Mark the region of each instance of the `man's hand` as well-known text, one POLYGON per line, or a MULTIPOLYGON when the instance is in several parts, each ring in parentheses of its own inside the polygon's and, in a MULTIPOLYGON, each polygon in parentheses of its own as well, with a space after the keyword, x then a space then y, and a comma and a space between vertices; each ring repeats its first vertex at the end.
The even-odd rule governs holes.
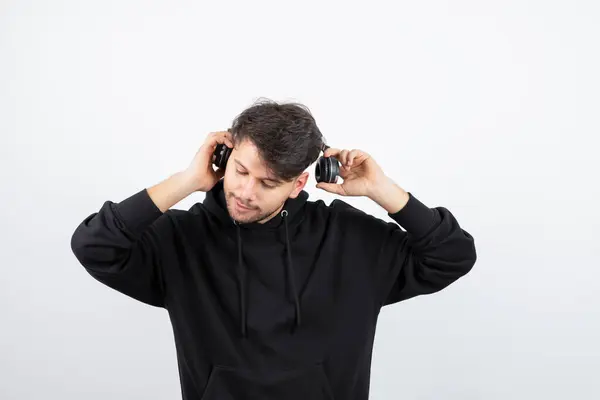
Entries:
POLYGON ((316 186, 326 191, 344 196, 367 196, 391 213, 397 212, 405 206, 409 198, 409 194, 387 177, 381 168, 369 154, 363 151, 355 149, 351 150, 342 150, 334 148, 328 148, 324 153, 324 157, 334 156, 341 162, 340 172, 340 176, 343 180, 342 184, 318 182, 316 186))
POLYGON ((214 171, 212 161, 213 154, 218 144, 224 144, 233 149, 233 139, 230 132, 226 131, 218 131, 209 133, 190 164, 184 173, 193 183, 194 191, 208 192, 224 175, 224 170, 218 169, 214 171))
POLYGON ((324 157, 335 156, 341 163, 339 176, 344 180, 341 184, 320 182, 315 186, 326 191, 344 196, 369 196, 372 190, 387 179, 381 168, 370 155, 363 151, 355 149, 351 150, 342 150, 334 148, 328 148, 324 153, 324 157))
POLYGON ((208 134, 204 142, 195 155, 192 161, 186 169, 176 173, 159 183, 147 189, 149 195, 153 201, 163 213, 176 204, 191 194, 197 191, 207 192, 224 176, 224 170, 219 169, 213 170, 212 157, 215 149, 218 144, 225 144, 229 147, 233 147, 232 137, 228 131, 219 131, 208 134))

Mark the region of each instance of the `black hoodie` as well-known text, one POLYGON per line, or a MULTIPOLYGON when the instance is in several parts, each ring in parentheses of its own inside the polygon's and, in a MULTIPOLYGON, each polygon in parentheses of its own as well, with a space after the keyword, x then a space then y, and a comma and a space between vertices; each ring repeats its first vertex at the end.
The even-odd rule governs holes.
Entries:
POLYGON ((405 208, 394 214, 387 214, 396 222, 386 222, 363 212, 338 199, 327 205, 321 200, 308 202, 308 193, 303 190, 297 198, 287 200, 281 213, 265 223, 239 224, 232 220, 226 208, 222 180, 207 194, 203 202, 193 205, 188 211, 172 209, 162 214, 144 189, 119 203, 107 201, 79 225, 72 236, 71 247, 78 260, 96 280, 143 303, 167 309, 173 328, 183 400, 233 400, 250 399, 317 400, 322 399, 367 400, 369 391, 371 359, 377 320, 381 307, 424 294, 437 292, 467 273, 477 260, 473 237, 461 227, 451 212, 443 207, 429 208, 411 194, 405 208))

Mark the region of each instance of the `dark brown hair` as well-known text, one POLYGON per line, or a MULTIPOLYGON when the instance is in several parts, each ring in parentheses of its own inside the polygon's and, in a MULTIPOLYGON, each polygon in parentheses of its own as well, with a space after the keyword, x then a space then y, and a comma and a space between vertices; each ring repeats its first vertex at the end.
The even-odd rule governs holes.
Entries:
POLYGON ((295 102, 281 103, 261 97, 254 104, 243 111, 233 120, 231 131, 235 145, 248 138, 257 147, 260 157, 275 176, 286 181, 290 181, 299 175, 318 158, 323 142, 323 138, 314 118, 307 106, 295 102))

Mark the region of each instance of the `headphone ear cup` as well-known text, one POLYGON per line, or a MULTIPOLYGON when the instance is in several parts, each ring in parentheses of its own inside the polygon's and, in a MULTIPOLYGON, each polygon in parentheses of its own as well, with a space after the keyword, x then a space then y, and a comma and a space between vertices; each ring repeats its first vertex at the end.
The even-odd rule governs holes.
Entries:
POLYGON ((213 154, 213 164, 217 167, 221 169, 225 169, 229 157, 232 151, 232 149, 228 147, 224 144, 218 144, 213 154))
POLYGON ((335 183, 339 174, 339 163, 336 158, 331 156, 327 157, 321 156, 318 160, 315 169, 315 177, 317 182, 335 183))

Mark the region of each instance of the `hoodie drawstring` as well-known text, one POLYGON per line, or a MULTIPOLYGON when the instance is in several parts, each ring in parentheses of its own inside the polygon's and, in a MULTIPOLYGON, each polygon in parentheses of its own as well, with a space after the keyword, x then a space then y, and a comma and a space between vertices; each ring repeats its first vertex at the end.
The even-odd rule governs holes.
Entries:
POLYGON ((295 327, 299 327, 301 323, 301 319, 300 306, 294 278, 294 272, 292 260, 291 248, 289 240, 289 236, 287 218, 288 213, 287 210, 283 210, 281 214, 284 220, 285 229, 286 251, 288 263, 287 264, 287 270, 288 280, 293 299, 295 306, 295 327))
POLYGON ((238 260, 238 270, 239 288, 240 292, 239 296, 240 302, 240 316, 241 332, 243 337, 247 337, 246 326, 246 270, 245 266, 243 262, 242 253, 242 248, 241 235, 240 228, 237 222, 234 221, 237 228, 238 260))
MULTIPOLYGON (((240 317, 241 333, 243 337, 247 337, 247 316, 246 293, 246 270, 242 255, 242 246, 241 233, 239 224, 234 220, 237 230, 238 258, 238 272, 240 296, 240 317)), ((300 305, 296 288, 292 259, 291 248, 289 240, 289 234, 287 220, 288 210, 284 210, 280 213, 284 221, 285 229, 285 249, 287 257, 287 261, 286 265, 288 278, 288 284, 293 297, 295 308, 295 328, 299 327, 301 324, 301 316, 300 305)))

